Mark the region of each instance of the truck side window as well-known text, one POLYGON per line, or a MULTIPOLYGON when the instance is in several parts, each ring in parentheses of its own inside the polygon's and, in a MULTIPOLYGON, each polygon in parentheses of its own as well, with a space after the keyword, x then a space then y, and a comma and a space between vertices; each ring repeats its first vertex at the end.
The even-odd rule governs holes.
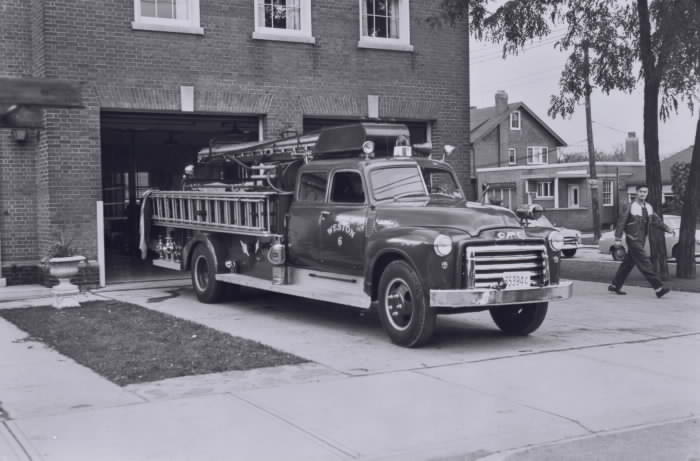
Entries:
POLYGON ((326 189, 328 181, 328 172, 308 172, 301 175, 298 196, 299 201, 323 202, 325 198, 326 189))
POLYGON ((348 171, 334 173, 331 192, 331 201, 339 203, 365 203, 365 196, 362 183, 362 179, 359 173, 348 171))

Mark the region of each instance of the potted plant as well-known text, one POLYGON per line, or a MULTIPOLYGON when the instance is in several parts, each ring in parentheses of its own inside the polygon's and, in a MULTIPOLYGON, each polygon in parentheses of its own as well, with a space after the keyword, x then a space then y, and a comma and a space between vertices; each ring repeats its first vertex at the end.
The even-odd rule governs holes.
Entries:
POLYGON ((79 306, 79 302, 75 296, 79 293, 79 288, 70 282, 71 278, 77 275, 79 271, 79 264, 85 260, 84 256, 76 255, 76 250, 72 245, 72 239, 66 240, 63 233, 59 233, 57 240, 51 246, 45 259, 48 264, 50 275, 57 278, 59 283, 51 289, 54 296, 54 301, 53 306, 58 308, 79 306))

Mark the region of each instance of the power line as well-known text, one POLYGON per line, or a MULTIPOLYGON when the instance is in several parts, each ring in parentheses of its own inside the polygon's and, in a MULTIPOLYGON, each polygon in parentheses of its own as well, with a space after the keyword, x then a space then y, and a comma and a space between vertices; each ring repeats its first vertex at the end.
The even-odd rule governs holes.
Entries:
POLYGON ((592 122, 598 125, 600 125, 611 130, 619 132, 625 134, 627 134, 627 131, 621 130, 617 128, 601 123, 597 121, 593 120, 592 122))

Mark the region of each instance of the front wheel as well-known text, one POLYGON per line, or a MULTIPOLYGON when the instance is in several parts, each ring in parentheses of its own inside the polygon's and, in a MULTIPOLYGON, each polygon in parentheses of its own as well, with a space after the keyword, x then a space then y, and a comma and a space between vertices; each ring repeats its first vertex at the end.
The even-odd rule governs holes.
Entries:
POLYGON ((567 258, 571 258, 575 256, 577 250, 573 249, 568 249, 570 250, 562 250, 563 255, 567 258))
POLYGON ((387 266, 381 277, 379 285, 379 305, 378 314, 383 327, 394 343, 406 347, 418 347, 428 342, 434 331, 436 320, 436 313, 430 307, 424 290, 416 273, 410 265, 403 261, 394 261, 387 266))
POLYGON ((199 301, 206 303, 214 303, 222 299, 226 288, 225 284, 216 280, 217 269, 214 256, 209 249, 205 245, 199 244, 193 252, 191 268, 192 284, 196 295, 199 301))
POLYGON ((548 309, 548 302, 541 303, 496 307, 489 310, 492 318, 498 327, 505 333, 509 335, 520 336, 526 336, 538 329, 545 319, 548 309))

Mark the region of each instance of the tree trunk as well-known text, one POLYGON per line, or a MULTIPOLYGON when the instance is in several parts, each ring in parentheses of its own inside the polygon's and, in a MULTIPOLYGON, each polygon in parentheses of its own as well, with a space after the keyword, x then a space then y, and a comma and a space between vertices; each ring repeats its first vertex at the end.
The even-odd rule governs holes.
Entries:
MULTIPOLYGON (((644 107, 643 111, 644 139, 646 166, 646 179, 649 190, 648 200, 658 214, 662 216, 661 202, 662 192, 659 153, 658 130, 659 107, 658 103, 660 88, 661 71, 658 67, 652 47, 651 24, 647 0, 637 0, 637 7, 639 20, 640 56, 642 63, 642 72, 644 79, 644 107)), ((668 280, 668 270, 664 234, 652 226, 649 235, 652 263, 662 280, 668 280)))
POLYGON ((584 54, 585 102, 587 141, 589 164, 589 170, 591 190, 591 198, 593 221, 593 230, 595 244, 600 240, 601 232, 599 197, 599 185, 597 179, 596 162, 592 123, 591 104, 591 95, 592 89, 590 84, 589 51, 588 45, 584 45, 584 54))
MULTIPOLYGON (((646 167, 646 180, 649 191, 649 195, 647 201, 651 204, 658 215, 662 216, 661 202, 662 194, 661 176, 659 154, 658 127, 658 99, 660 86, 658 80, 646 79, 644 87, 644 136, 646 167)), ((650 225, 649 238, 652 262, 656 271, 662 280, 668 280, 668 271, 664 232, 650 225)))
POLYGON ((692 155, 690 171, 686 188, 681 217, 681 226, 678 246, 677 277, 691 279, 696 277, 695 246, 695 232, 698 213, 698 202, 700 199, 700 116, 697 123, 694 146, 692 155))

